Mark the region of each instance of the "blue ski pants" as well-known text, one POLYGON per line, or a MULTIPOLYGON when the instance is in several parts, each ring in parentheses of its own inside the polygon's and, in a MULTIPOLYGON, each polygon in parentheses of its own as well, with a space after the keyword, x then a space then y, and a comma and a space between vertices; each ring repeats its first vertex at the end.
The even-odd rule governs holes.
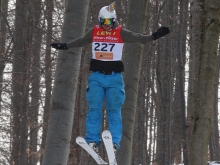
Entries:
POLYGON ((87 143, 94 142, 99 145, 101 141, 100 137, 102 125, 102 116, 103 118, 102 110, 104 101, 106 98, 106 112, 108 123, 108 128, 112 135, 112 139, 114 144, 116 144, 119 149, 122 135, 122 124, 121 109, 125 99, 124 83, 123 78, 121 73, 112 72, 112 74, 108 75, 103 74, 99 72, 92 72, 88 78, 88 87, 86 97, 88 104, 89 109, 87 113, 86 122, 86 135, 85 140, 86 138, 87 143))

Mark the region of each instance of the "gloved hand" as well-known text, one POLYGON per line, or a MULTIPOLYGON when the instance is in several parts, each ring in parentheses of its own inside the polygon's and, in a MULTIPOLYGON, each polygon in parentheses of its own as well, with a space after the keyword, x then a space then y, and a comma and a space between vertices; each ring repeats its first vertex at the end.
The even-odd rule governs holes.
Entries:
POLYGON ((66 45, 66 43, 53 43, 49 45, 56 49, 63 49, 64 50, 68 49, 66 45))
POLYGON ((151 37, 152 37, 153 40, 155 40, 164 36, 169 33, 170 33, 170 31, 168 27, 161 27, 156 31, 158 32, 154 32, 151 37))

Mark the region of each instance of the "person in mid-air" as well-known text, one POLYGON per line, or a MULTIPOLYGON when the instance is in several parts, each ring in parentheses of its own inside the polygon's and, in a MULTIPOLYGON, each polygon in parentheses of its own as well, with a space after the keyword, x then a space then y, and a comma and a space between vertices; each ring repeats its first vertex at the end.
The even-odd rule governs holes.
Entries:
POLYGON ((67 43, 52 43, 51 46, 56 49, 63 49, 63 50, 76 47, 82 47, 92 42, 92 58, 90 62, 90 69, 91 73, 88 78, 88 87, 86 97, 89 109, 87 113, 86 122, 86 134, 85 138, 88 144, 98 153, 98 147, 101 142, 100 137, 102 122, 102 110, 104 99, 106 99, 106 111, 108 122, 109 131, 111 132, 114 146, 113 147, 115 152, 120 147, 120 143, 122 136, 122 122, 121 109, 125 99, 124 83, 122 75, 124 71, 124 67, 122 59, 123 47, 125 42, 146 44, 166 35, 170 32, 168 27, 162 27, 151 35, 145 35, 133 32, 123 27, 117 23, 117 17, 115 9, 115 2, 110 5, 102 7, 98 16, 99 24, 90 29, 85 35, 67 43))

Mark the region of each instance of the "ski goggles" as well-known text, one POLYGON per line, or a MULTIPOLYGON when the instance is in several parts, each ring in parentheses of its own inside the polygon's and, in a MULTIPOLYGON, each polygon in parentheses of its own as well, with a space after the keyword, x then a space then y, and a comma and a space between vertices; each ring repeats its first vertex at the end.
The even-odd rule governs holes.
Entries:
POLYGON ((100 18, 100 24, 103 25, 109 25, 113 24, 114 20, 113 22, 114 18, 100 18))

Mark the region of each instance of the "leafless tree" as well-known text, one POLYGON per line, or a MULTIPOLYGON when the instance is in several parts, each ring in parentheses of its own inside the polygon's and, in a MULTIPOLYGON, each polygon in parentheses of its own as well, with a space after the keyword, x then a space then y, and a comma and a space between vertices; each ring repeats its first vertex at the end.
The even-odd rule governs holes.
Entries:
POLYGON ((218 14, 220 13, 219 2, 215 0, 211 1, 203 2, 195 0, 191 2, 192 24, 192 41, 191 50, 192 61, 194 65, 192 68, 192 83, 191 83, 193 91, 188 92, 193 92, 191 95, 192 100, 191 104, 193 104, 190 115, 191 119, 191 127, 192 131, 189 154, 189 165, 202 164, 206 164, 208 159, 208 146, 210 137, 212 122, 214 95, 215 78, 216 74, 217 58, 217 53, 219 38, 220 27, 218 26, 219 18, 218 14))
MULTIPOLYGON (((71 135, 73 123, 74 109, 75 105, 76 91, 77 83, 78 79, 82 48, 76 48, 74 49, 70 49, 66 51, 60 51, 59 53, 57 67, 55 76, 53 92, 52 97, 52 105, 49 122, 47 136, 46 144, 43 161, 43 165, 52 164, 67 164, 70 145, 71 135)), ((86 19, 88 8, 89 0, 77 1, 68 0, 66 2, 64 19, 61 42, 67 42, 76 37, 78 37, 85 32, 86 23, 86 19), (81 25, 80 29, 77 25, 81 25), (75 30, 72 28, 75 27, 75 30)))

